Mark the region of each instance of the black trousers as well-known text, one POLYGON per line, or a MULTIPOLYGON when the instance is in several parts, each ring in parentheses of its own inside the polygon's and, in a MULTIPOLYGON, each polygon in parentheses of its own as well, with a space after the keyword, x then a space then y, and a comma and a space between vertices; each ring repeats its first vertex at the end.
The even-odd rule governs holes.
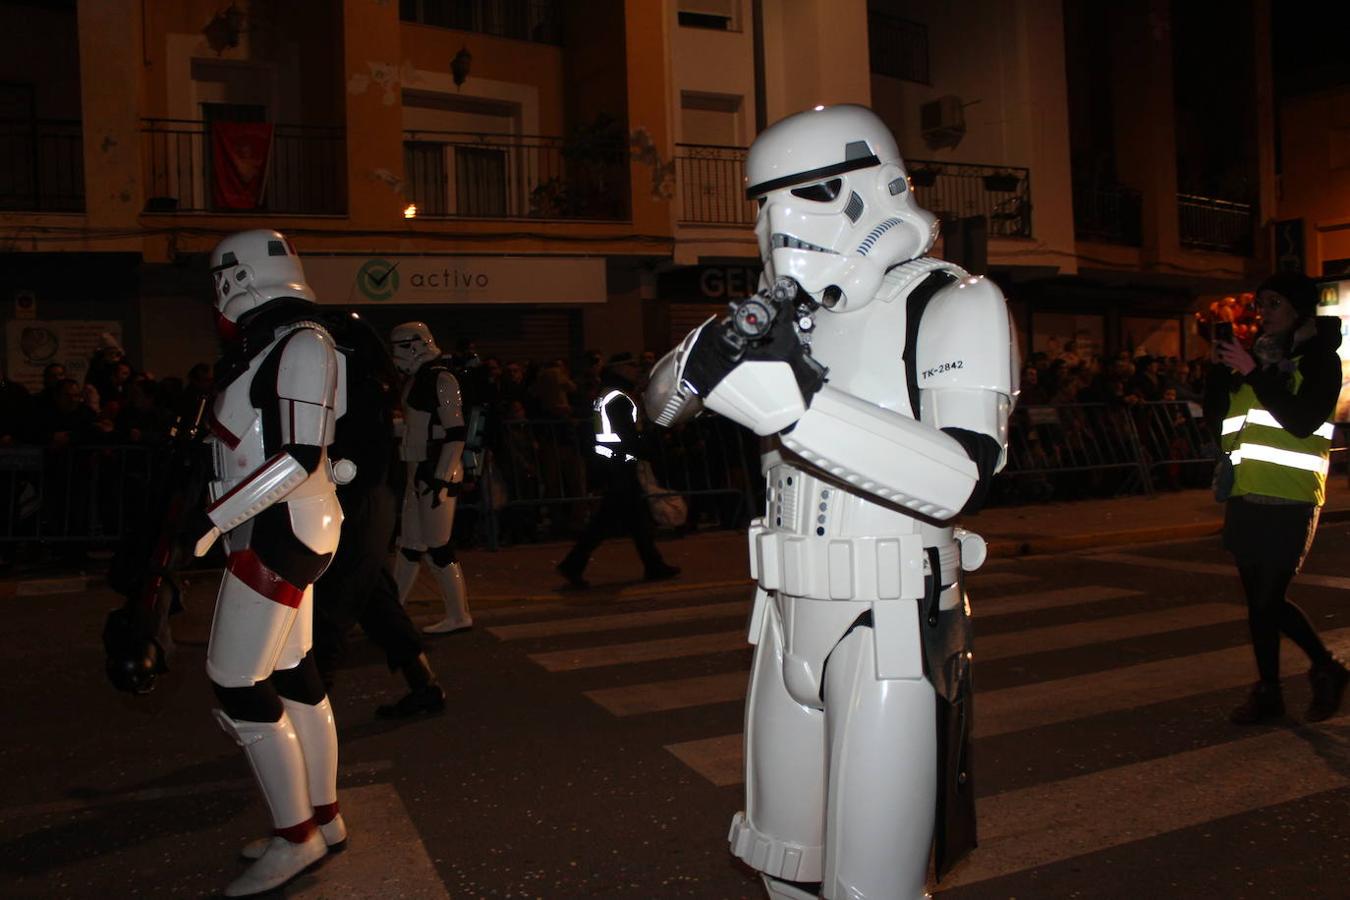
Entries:
POLYGON ((425 650, 420 635, 398 599, 398 589, 386 563, 395 520, 393 494, 382 484, 369 491, 338 493, 345 515, 339 547, 329 568, 314 586, 314 657, 325 684, 329 686, 346 653, 346 638, 354 625, 359 625, 370 640, 384 652, 390 671, 397 670, 414 661, 425 650))
POLYGON ((604 539, 620 528, 630 536, 647 573, 659 571, 666 565, 655 545, 653 526, 646 496, 637 478, 636 465, 631 463, 608 463, 604 473, 605 482, 600 505, 591 516, 577 542, 560 564, 561 567, 579 575, 587 564, 591 555, 604 539))
POLYGON ((1328 650, 1301 609, 1287 599, 1286 591, 1300 568, 1315 535, 1318 510, 1310 505, 1261 504, 1238 497, 1227 502, 1224 530, 1224 544, 1235 557, 1247 603, 1249 628, 1260 680, 1274 684, 1280 680, 1280 638, 1282 634, 1296 643, 1315 665, 1329 660, 1328 650))

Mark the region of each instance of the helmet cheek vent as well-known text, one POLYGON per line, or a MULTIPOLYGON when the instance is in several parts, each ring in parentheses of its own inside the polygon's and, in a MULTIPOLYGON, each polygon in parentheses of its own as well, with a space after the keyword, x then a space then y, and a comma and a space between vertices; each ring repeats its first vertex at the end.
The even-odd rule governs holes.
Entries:
POLYGON ((862 199, 856 192, 852 192, 848 202, 844 210, 845 215, 856 225, 864 210, 864 203, 862 199))

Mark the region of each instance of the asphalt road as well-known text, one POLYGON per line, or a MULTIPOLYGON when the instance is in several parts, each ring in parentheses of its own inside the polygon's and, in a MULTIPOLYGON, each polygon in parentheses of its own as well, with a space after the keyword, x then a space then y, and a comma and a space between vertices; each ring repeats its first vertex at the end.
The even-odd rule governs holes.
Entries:
MULTIPOLYGON (((1350 879, 1350 716, 1305 726, 1306 663, 1286 644, 1287 721, 1241 730, 1225 719, 1254 677, 1237 577, 1215 538, 1197 541, 994 562, 969 582, 976 621, 977 704, 975 761, 982 846, 936 890, 950 898, 1345 897, 1350 879)), ((359 637, 333 697, 342 745, 340 796, 352 832, 350 848, 277 894, 290 897, 756 898, 758 883, 726 850, 728 822, 741 805, 740 738, 748 648, 744 643, 747 592, 724 587, 634 599, 507 603, 476 611, 476 630, 432 642, 430 655, 451 695, 447 714, 400 725, 374 721, 370 711, 401 688, 359 637)), ((8 897, 211 897, 238 872, 237 847, 266 828, 265 813, 240 754, 213 722, 202 663, 212 588, 194 590, 175 673, 149 698, 123 698, 104 683, 98 634, 111 594, 90 592, 8 597, 0 631, 0 677, 6 687, 0 746, 0 895, 8 897)), ((1292 595, 1340 652, 1350 653, 1350 524, 1327 524, 1292 595)), ((429 622, 436 612, 425 600, 413 612, 429 622)))

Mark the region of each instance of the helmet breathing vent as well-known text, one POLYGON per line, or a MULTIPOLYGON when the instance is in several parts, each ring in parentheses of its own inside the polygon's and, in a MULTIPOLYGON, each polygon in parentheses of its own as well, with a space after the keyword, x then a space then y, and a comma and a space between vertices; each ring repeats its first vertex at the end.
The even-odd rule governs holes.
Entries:
POLYGON ((863 213, 864 205, 862 198, 856 192, 852 192, 844 212, 855 225, 863 213))
POLYGON ((884 221, 875 227, 867 236, 859 246, 857 251, 857 255, 862 256, 866 256, 883 234, 902 223, 900 219, 896 218, 892 218, 884 221))

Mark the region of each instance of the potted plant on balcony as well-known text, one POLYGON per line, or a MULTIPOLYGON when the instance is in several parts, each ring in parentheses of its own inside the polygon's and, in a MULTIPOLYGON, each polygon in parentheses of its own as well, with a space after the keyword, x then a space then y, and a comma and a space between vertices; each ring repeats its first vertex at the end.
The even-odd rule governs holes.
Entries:
POLYGON ((1016 191, 1021 178, 1015 173, 1010 171, 1002 171, 983 176, 984 187, 987 192, 1008 193, 1016 191))
POLYGON ((942 172, 941 168, 925 166, 910 170, 909 177, 914 188, 925 188, 932 187, 935 183, 936 179, 942 172))

